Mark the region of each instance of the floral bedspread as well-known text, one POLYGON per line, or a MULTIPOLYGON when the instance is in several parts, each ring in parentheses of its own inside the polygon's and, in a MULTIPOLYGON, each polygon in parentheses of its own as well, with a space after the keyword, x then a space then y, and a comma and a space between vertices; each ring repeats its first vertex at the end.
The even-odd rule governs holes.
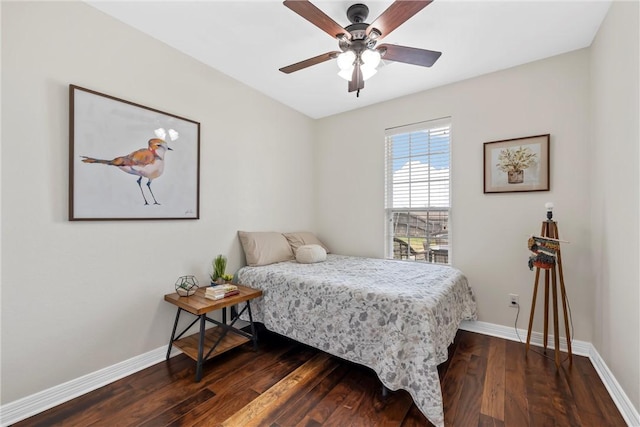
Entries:
POLYGON ((264 324, 267 329, 347 360, 367 366, 374 370, 383 384, 391 390, 405 389, 409 392, 418 408, 436 426, 444 426, 443 404, 437 365, 447 360, 447 348, 453 340, 461 320, 472 320, 476 318, 476 306, 475 299, 464 275, 458 270, 450 267, 430 264, 345 256, 329 254, 326 261, 314 264, 302 264, 292 261, 257 267, 244 267, 238 273, 238 283, 263 290, 263 296, 251 302, 253 320, 264 324))

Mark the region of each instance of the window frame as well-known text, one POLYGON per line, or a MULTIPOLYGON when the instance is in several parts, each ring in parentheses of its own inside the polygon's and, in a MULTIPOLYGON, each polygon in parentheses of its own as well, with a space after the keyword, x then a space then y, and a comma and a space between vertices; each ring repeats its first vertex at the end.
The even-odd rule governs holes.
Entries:
MULTIPOLYGON (((451 264, 451 195, 452 117, 446 117, 438 119, 425 121, 412 124, 385 129, 385 204, 384 208, 385 216, 385 257, 389 259, 397 259, 398 248, 400 244, 400 260, 406 254, 406 259, 441 264, 451 264), (431 197, 433 193, 443 195, 438 190, 432 190, 432 183, 440 180, 429 177, 427 182, 429 206, 423 207, 411 207, 411 189, 417 180, 412 179, 408 180, 409 188, 409 207, 393 207, 394 176, 393 163, 399 156, 393 157, 393 137, 423 131, 431 132, 443 128, 448 129, 447 154, 447 206, 441 206, 431 205, 431 197), (407 215, 407 225, 411 216, 417 223, 421 218, 425 224, 425 236, 415 238, 422 241, 423 251, 412 248, 410 232, 406 232, 404 244, 400 238, 396 239, 397 234, 396 220, 402 214, 407 215), (432 241, 429 230, 432 216, 440 216, 436 221, 441 222, 442 230, 446 230, 446 249, 432 249, 431 243, 426 244, 425 240, 432 241), (446 212, 446 220, 444 218, 443 212, 446 212), (441 262, 444 258, 445 262, 441 262)), ((433 160, 432 154, 428 148, 424 152, 428 153, 427 158, 433 160)), ((410 162, 414 155, 409 151, 406 162, 410 162)), ((426 142, 431 142, 431 135, 426 142)), ((419 155, 424 158, 424 153, 419 155)))

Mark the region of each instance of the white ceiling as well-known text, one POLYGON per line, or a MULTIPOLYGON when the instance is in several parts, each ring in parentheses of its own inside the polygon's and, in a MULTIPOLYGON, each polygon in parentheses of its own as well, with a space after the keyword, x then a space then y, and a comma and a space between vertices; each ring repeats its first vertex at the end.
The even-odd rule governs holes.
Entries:
MULTIPOLYGON (((367 81, 359 97, 347 91, 347 82, 336 75, 338 70, 335 59, 288 75, 277 69, 329 51, 338 50, 337 41, 283 5, 281 1, 267 0, 247 1, 87 1, 94 7, 181 51, 312 118, 320 118, 506 68, 586 47, 590 45, 610 5, 610 0, 520 1, 436 0, 386 37, 383 42, 444 52, 432 68, 428 68, 394 62, 383 63, 377 74, 367 81)), ((393 1, 332 1, 314 0, 314 4, 342 26, 349 25, 345 12, 351 4, 361 2, 370 8, 369 23, 382 13, 393 1)))

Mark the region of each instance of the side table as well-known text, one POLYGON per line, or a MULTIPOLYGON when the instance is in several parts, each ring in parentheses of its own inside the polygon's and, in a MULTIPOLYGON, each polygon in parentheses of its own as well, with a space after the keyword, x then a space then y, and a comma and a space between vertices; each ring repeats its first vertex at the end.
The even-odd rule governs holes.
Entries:
POLYGON ((197 362, 195 381, 201 381, 203 363, 213 357, 252 340, 254 349, 257 350, 257 336, 251 312, 250 301, 262 295, 262 291, 237 284, 239 294, 217 300, 204 298, 206 287, 199 288, 194 295, 182 297, 175 293, 165 295, 164 300, 178 307, 166 357, 168 361, 173 344, 179 348, 188 356, 197 362), (197 317, 176 336, 176 332, 181 311, 185 311, 197 317), (246 310, 248 314, 251 328, 251 334, 233 326, 246 310), (232 310, 230 322, 227 325, 227 308, 237 305, 244 303, 244 307, 239 312, 232 310), (182 338, 182 337, 198 320, 200 324, 199 332, 182 338), (216 310, 222 310, 222 322, 211 318, 207 314, 216 310), (207 322, 214 323, 218 327, 206 329, 207 322))

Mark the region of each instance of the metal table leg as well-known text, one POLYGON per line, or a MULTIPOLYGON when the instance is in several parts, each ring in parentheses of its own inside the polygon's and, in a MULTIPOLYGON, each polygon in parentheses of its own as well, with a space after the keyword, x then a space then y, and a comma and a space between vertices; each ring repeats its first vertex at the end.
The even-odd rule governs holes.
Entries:
POLYGON ((166 356, 166 360, 169 360, 172 347, 175 337, 175 335, 180 315, 182 309, 178 307, 177 311, 173 328, 171 336, 169 343, 167 352, 166 356))
POLYGON ((247 308, 250 321, 251 332, 254 352, 258 350, 257 335, 254 323, 253 321, 251 309, 249 300, 247 300, 246 303, 246 308, 247 308))
POLYGON ((203 357, 204 344, 205 334, 206 318, 206 314, 199 315, 200 321, 200 329, 198 349, 198 357, 196 371, 196 382, 200 381, 202 377, 203 363, 204 362, 203 357))

